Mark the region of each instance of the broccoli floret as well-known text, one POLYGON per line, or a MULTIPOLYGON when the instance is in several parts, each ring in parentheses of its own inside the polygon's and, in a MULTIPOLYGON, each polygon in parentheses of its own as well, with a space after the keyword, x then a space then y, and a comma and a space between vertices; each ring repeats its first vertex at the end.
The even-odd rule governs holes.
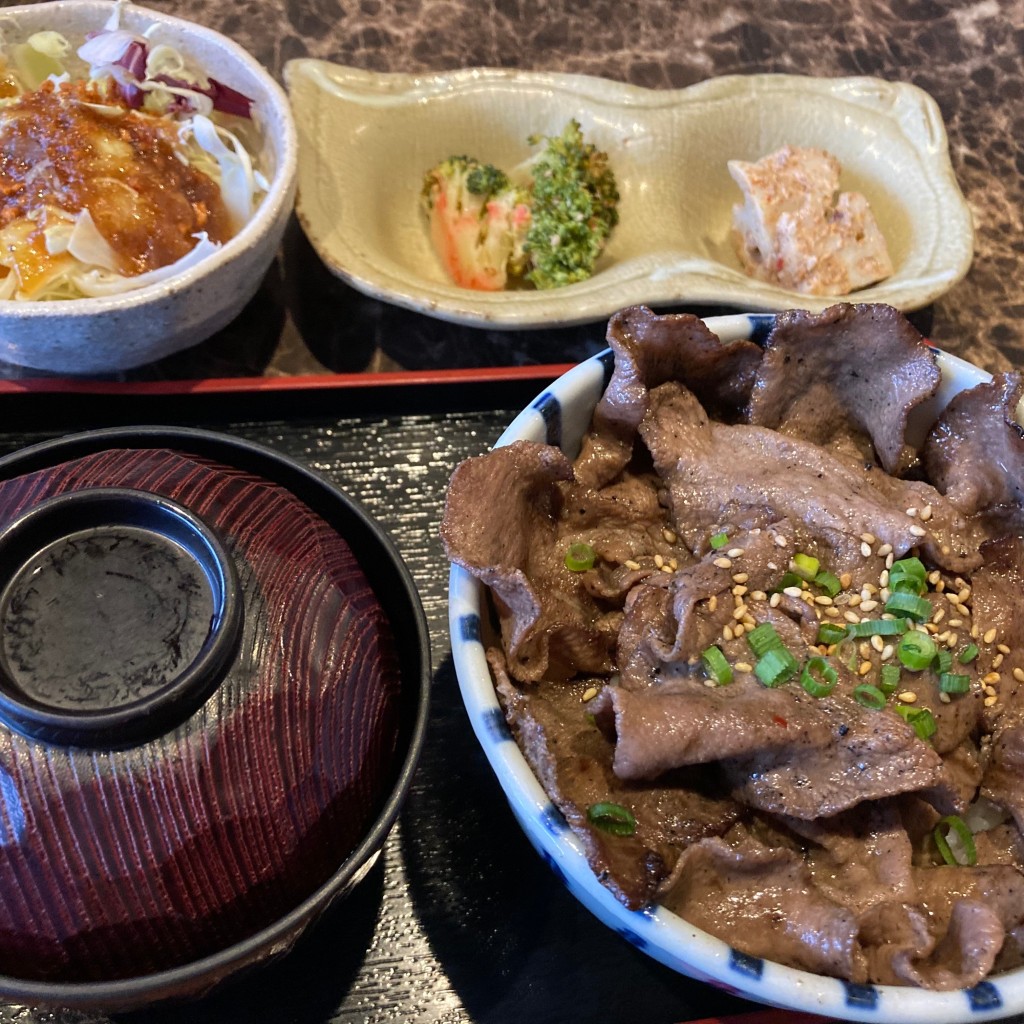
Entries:
POLYGON ((509 277, 522 275, 526 262, 524 247, 530 216, 527 191, 512 184, 506 174, 498 168, 468 156, 452 156, 431 169, 425 177, 421 198, 430 222, 433 244, 452 280, 462 286, 487 291, 504 289, 509 277))
MULTIPOLYGON (((617 225, 619 195, 614 175, 609 166, 607 153, 584 141, 580 124, 573 118, 560 136, 547 137, 545 148, 533 162, 532 217, 525 244, 529 267, 526 278, 540 289, 559 287, 589 278, 613 228, 617 225)), ((530 145, 537 145, 542 137, 530 137, 530 145)))

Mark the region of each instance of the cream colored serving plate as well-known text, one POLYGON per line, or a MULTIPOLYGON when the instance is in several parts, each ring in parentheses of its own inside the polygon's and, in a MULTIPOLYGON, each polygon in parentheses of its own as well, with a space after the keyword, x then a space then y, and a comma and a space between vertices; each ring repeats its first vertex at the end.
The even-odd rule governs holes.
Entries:
POLYGON ((741 270, 730 240, 731 209, 741 195, 725 168, 729 159, 756 160, 785 144, 826 147, 843 165, 842 189, 865 193, 888 243, 896 270, 890 279, 850 295, 852 301, 885 302, 907 311, 927 304, 954 285, 968 271, 973 251, 972 218, 952 172, 941 114, 930 96, 915 86, 869 78, 824 79, 785 75, 727 76, 675 91, 648 90, 594 77, 491 69, 424 75, 378 74, 310 59, 290 61, 284 71, 300 135, 298 216, 313 246, 330 270, 364 293, 451 322, 515 329, 595 321, 627 305, 727 304, 753 311, 827 307, 836 297, 807 297, 750 279, 741 270), (557 134, 572 116, 581 122, 586 138, 609 152, 621 193, 620 221, 592 279, 566 288, 485 293, 462 288, 448 281, 430 243, 418 200, 425 171, 447 155, 467 153, 509 169, 530 155, 529 134, 557 134))

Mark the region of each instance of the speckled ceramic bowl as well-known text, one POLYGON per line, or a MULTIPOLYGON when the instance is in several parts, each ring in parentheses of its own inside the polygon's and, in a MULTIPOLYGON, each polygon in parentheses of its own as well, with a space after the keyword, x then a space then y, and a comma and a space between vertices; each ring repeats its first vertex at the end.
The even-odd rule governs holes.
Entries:
POLYGON ((326 907, 347 893, 371 868, 407 792, 424 736, 431 665, 425 619, 413 583, 391 541, 359 505, 303 467, 257 445, 206 431, 137 427, 71 435, 0 458, 0 1001, 112 1010, 201 994, 230 975, 285 951, 326 907))
MULTIPOLYGON (((296 131, 286 96, 267 71, 241 47, 212 30, 157 11, 125 3, 121 15, 121 26, 139 32, 156 25, 152 39, 170 44, 255 102, 253 117, 260 130, 263 146, 258 158, 270 185, 253 216, 243 229, 217 251, 179 275, 133 292, 111 297, 35 303, 0 300, 0 360, 40 370, 79 375, 111 373, 143 365, 199 343, 229 323, 255 294, 277 251, 294 202, 297 161, 296 131)), ((42 30, 57 30, 73 38, 103 27, 114 7, 114 0, 57 0, 8 8, 0 10, 0 26, 8 40, 42 30)))
MULTIPOLYGON (((484 589, 468 572, 453 566, 450 579, 450 628, 454 660, 462 694, 472 725, 514 813, 533 845, 571 892, 601 920, 634 946, 679 972, 763 1003, 838 1019, 910 1024, 949 1024, 1000 1019, 1024 1011, 1024 969, 994 976, 967 991, 935 992, 903 987, 854 984, 786 967, 739 952, 659 906, 642 911, 628 911, 593 875, 582 847, 544 791, 512 737, 499 704, 481 642, 481 620, 489 614, 484 589)), ((572 458, 576 455, 596 404, 608 382, 614 363, 610 349, 573 368, 533 401, 500 436, 497 446, 522 439, 556 444, 572 458)), ((938 395, 915 410, 914 426, 923 431, 955 393, 989 378, 972 364, 940 352, 938 358, 943 377, 938 395)), ((769 314, 708 318, 708 327, 724 341, 768 335, 774 318, 769 314)))

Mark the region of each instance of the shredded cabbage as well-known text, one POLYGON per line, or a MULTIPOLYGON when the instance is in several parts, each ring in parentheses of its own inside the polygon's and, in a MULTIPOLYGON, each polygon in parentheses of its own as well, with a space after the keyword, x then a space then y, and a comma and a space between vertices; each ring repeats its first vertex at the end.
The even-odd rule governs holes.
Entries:
MULTIPOLYGON (((252 101, 191 66, 179 50, 158 40, 160 23, 149 25, 141 35, 121 27, 122 0, 118 0, 103 29, 84 41, 75 51, 67 38, 57 31, 41 31, 14 45, 0 30, 0 72, 12 72, 18 87, 31 92, 49 80, 55 89, 73 79, 86 79, 102 86, 96 97, 79 101, 99 115, 113 119, 125 116, 125 107, 178 123, 176 157, 204 173, 218 185, 234 233, 249 221, 261 196, 269 187, 265 176, 256 169, 243 137, 213 120, 221 113, 246 117, 252 101)), ((7 253, 0 253, 0 299, 45 300, 112 295, 141 288, 183 272, 221 247, 204 232, 194 233, 195 247, 174 263, 136 276, 120 274, 117 253, 98 228, 89 210, 60 209, 56 192, 27 215, 28 222, 8 236, 7 253), (29 263, 20 265, 17 249, 35 231, 38 257, 24 251, 29 263), (33 286, 23 288, 20 282, 22 273, 31 274, 33 286)), ((49 161, 41 161, 30 176, 34 180, 52 171, 49 161)), ((18 103, 18 95, 0 100, 0 132, 6 107, 18 103)), ((127 186, 111 179, 111 185, 127 186)))

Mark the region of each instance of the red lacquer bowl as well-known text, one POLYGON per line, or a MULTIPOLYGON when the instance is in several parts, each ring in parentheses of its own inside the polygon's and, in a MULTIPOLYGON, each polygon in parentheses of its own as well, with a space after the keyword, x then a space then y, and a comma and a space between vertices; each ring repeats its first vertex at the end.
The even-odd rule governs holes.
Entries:
POLYGON ((259 446, 205 431, 135 427, 70 436, 0 459, 0 999, 78 1007, 128 1008, 159 999, 200 994, 236 970, 286 948, 315 916, 365 874, 396 816, 422 743, 430 677, 425 617, 410 577, 387 536, 357 504, 304 468, 259 446))

